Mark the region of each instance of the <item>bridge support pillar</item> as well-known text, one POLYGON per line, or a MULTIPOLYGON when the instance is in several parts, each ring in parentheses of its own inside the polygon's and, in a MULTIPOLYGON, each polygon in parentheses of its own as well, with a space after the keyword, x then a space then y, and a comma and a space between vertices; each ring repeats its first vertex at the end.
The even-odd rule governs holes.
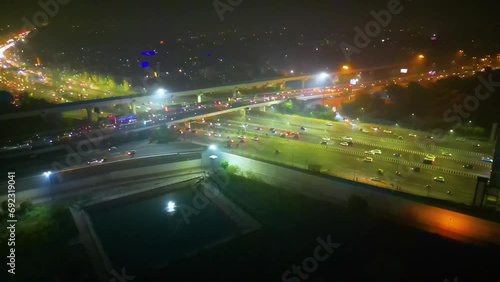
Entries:
POLYGON ((286 89, 286 83, 284 80, 280 85, 280 90, 282 91, 286 89))
POLYGON ((260 108, 259 106, 259 111, 266 112, 266 106, 261 106, 260 108))
POLYGON ((247 116, 246 115, 246 110, 244 109, 240 109, 242 110, 239 110, 240 115, 243 117, 247 116))
POLYGON ((239 93, 238 87, 235 87, 233 90, 233 98, 237 98, 238 97, 238 93, 239 93))
POLYGON ((202 99, 203 93, 199 92, 201 93, 197 94, 197 103, 201 103, 202 101, 202 99))
POLYGON ((306 88, 306 80, 302 80, 301 83, 302 81, 302 87, 301 85, 302 89, 304 89, 306 88))
POLYGON ((87 116, 87 122, 90 123, 92 122, 93 118, 93 109, 92 107, 88 107, 86 108, 87 116))
POLYGON ((190 129, 191 127, 191 123, 189 122, 184 122, 184 125, 186 129, 190 129))
POLYGON ((132 102, 130 103, 130 107, 131 109, 133 114, 137 114, 136 106, 134 102, 132 102))

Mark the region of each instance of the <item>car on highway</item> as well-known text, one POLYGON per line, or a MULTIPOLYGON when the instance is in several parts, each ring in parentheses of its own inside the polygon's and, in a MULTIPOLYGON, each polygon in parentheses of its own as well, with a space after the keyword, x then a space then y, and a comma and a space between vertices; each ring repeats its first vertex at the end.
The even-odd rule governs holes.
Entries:
POLYGON ((414 172, 420 172, 421 170, 421 168, 419 167, 413 167, 411 170, 414 172))
POLYGON ((114 146, 112 147, 111 147, 107 150, 111 152, 112 151, 116 151, 117 149, 118 148, 114 146))
POLYGON ((255 141, 259 141, 259 138, 257 137, 253 137, 252 140, 255 141))
POLYGON ((306 131, 306 128, 302 126, 300 129, 300 130, 305 131, 306 131))
POLYGON ((282 133, 281 132, 280 137, 285 138, 288 136, 284 133, 282 133))
POLYGON ((218 159, 219 158, 215 155, 211 155, 210 157, 209 155, 209 159, 214 160, 218 159))
POLYGON ((240 139, 240 143, 247 143, 247 139, 240 139))
POLYGON ((372 181, 381 182, 382 181, 381 178, 377 177, 371 177, 370 180, 372 181))
POLYGON ((436 156, 432 154, 426 154, 425 158, 434 159, 436 158, 436 156))
POLYGON ((403 156, 399 153, 394 153, 393 156, 396 157, 400 157, 403 156))
POLYGON ((372 150, 375 154, 382 154, 382 151, 379 149, 376 149, 372 150))
POLYGON ((214 133, 213 136, 216 137, 222 137, 222 134, 218 133, 214 133))
POLYGON ((276 133, 276 129, 274 128, 270 128, 269 131, 273 133, 276 133))
POLYGON ((367 133, 370 132, 366 129, 360 129, 361 132, 367 133))
POLYGON ((341 142, 340 145, 345 146, 349 146, 349 143, 347 142, 341 142))
POLYGON ((328 137, 322 137, 322 140, 325 141, 329 141, 332 140, 328 137))
POLYGON ((130 150, 132 151, 128 151, 127 154, 127 155, 132 156, 133 156, 137 153, 136 152, 135 150, 130 150))
POLYGON ((102 159, 93 159, 89 161, 88 160, 87 165, 90 165, 95 164, 102 163, 106 160, 102 159))
POLYGON ((226 142, 230 143, 234 143, 234 139, 230 139, 226 142))
POLYGON ((391 134, 393 132, 390 130, 383 130, 384 134, 385 133, 391 134))
POLYGON ((323 145, 328 145, 328 141, 323 140, 321 143, 323 145))
POLYGON ((261 131, 263 128, 262 127, 258 127, 255 129, 261 131))
POLYGON ((300 139, 301 138, 299 134, 294 134, 293 137, 295 139, 300 139))
POLYGON ((463 164, 463 168, 468 169, 474 169, 474 166, 470 164, 465 164, 464 166, 463 164))
POLYGON ((370 151, 365 151, 365 154, 375 155, 375 152, 372 150, 368 150, 370 151))
POLYGON ((346 141, 352 141, 353 140, 352 137, 344 136, 343 137, 342 135, 341 140, 346 141))
POLYGON ((441 154, 441 155, 446 156, 452 156, 452 154, 448 152, 444 152, 444 150, 441 154))
POLYGON ((209 132, 205 132, 204 135, 207 136, 211 136, 211 133, 209 132))
POLYGON ((238 139, 242 140, 240 139, 246 139, 246 136, 240 135, 242 136, 238 136, 238 139))
POLYGON ((366 157, 362 160, 365 162, 373 162, 373 158, 371 157, 366 157))
POLYGON ((417 137, 417 135, 413 133, 408 134, 409 137, 417 137))
POLYGON ((332 126, 334 124, 330 123, 325 123, 326 126, 332 126))
POLYGON ((489 162, 493 163, 493 159, 489 157, 483 157, 482 156, 481 161, 488 162, 489 162))
POLYGON ((445 182, 445 178, 442 176, 438 176, 433 178, 435 180, 433 181, 441 182, 445 182))
POLYGON ((379 129, 379 127, 372 127, 370 128, 374 131, 378 131, 379 129))
POLYGON ((400 140, 404 140, 403 136, 398 136, 397 138, 400 140))
POLYGON ((430 165, 434 164, 435 160, 434 158, 427 158, 427 157, 423 159, 423 163, 426 164, 432 164, 430 165))
POLYGON ((427 136, 426 134, 425 139, 432 139, 435 137, 428 135, 427 136))

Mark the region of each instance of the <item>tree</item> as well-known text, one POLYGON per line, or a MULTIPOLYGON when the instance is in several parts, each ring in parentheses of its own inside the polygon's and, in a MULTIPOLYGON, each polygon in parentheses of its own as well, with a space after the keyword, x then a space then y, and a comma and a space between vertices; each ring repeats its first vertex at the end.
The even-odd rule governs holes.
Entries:
POLYGON ((130 87, 129 83, 125 80, 123 82, 123 90, 124 92, 128 92, 130 91, 130 87))
POLYGON ((30 211, 33 210, 34 206, 31 200, 29 200, 22 202, 20 205, 20 213, 22 214, 30 211))
POLYGON ((239 174, 240 170, 240 168, 238 166, 234 165, 230 165, 227 167, 227 171, 229 175, 230 174, 234 175, 239 174))
POLYGON ((8 202, 9 201, 5 200, 1 202, 1 207, 3 211, 8 212, 8 202))
POLYGON ((229 164, 227 161, 224 161, 220 163, 221 168, 226 169, 228 168, 229 164))
POLYGON ((108 86, 111 90, 115 90, 117 86, 116 87, 116 83, 113 78, 109 77, 107 79, 108 86))

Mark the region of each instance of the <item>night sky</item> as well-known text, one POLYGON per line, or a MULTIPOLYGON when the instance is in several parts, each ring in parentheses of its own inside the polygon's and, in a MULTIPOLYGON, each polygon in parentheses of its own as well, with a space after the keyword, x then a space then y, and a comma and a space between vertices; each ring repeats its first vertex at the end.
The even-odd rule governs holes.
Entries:
MULTIPOLYGON (((213 6, 213 0, 187 0, 183 1, 163 0, 120 1, 116 0, 63 0, 69 3, 59 6, 59 12, 49 20, 51 26, 65 26, 77 24, 92 25, 117 25, 130 30, 132 35, 135 31, 142 33, 158 33, 181 34, 188 30, 197 31, 223 30, 227 28, 250 27, 257 28, 285 24, 289 26, 300 26, 318 30, 325 29, 334 32, 351 31, 354 26, 363 26, 371 19, 370 10, 376 11, 387 7, 388 0, 352 0, 348 1, 328 0, 275 0, 271 1, 255 0, 244 0, 230 12, 224 13, 224 21, 221 22, 213 6)), ((481 35, 495 39, 493 32, 499 32, 499 23, 495 15, 494 0, 482 1, 480 6, 476 1, 425 0, 404 0, 400 2, 404 8, 401 14, 394 16, 389 27, 399 28, 404 27, 416 27, 435 28, 437 32, 452 32, 463 35, 465 33, 481 35)), ((8 24, 14 27, 23 26, 22 17, 32 19, 34 14, 42 9, 35 0, 2 0, 0 6, 0 24, 4 27, 8 24)), ((224 3, 228 0, 219 0, 224 3)))

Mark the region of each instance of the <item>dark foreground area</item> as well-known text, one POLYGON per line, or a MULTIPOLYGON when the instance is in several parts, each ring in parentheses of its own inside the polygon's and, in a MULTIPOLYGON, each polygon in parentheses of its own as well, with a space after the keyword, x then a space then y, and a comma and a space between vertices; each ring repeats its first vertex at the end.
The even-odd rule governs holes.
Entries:
POLYGON ((160 272, 137 274, 136 281, 287 281, 291 282, 306 281, 430 281, 454 281, 455 276, 460 281, 498 281, 497 267, 500 262, 500 251, 496 246, 482 247, 461 244, 432 234, 394 224, 371 213, 369 208, 365 209, 362 201, 351 201, 347 208, 337 207, 263 184, 239 177, 233 176, 229 185, 223 189, 223 193, 263 224, 262 230, 243 236, 193 257, 172 264, 160 272), (329 247, 325 247, 329 242, 333 243, 329 247), (315 251, 319 245, 321 250, 315 251))
MULTIPOLYGON (((362 199, 352 198, 347 207, 315 200, 252 180, 232 175, 229 184, 221 189, 224 194, 262 224, 262 229, 234 239, 181 260, 175 261, 160 269, 153 266, 148 271, 134 272, 134 266, 127 266, 125 281, 280 281, 288 282, 311 281, 379 281, 383 282, 418 281, 435 282, 452 281, 499 281, 498 268, 500 261, 500 249, 495 246, 476 246, 463 244, 404 226, 395 224, 374 214, 362 199)), ((92 270, 84 248, 78 242, 78 234, 67 210, 63 206, 27 208, 17 227, 16 276, 9 275, 7 281, 98 281, 92 270)), ((6 221, 2 218, 2 254, 7 253, 5 228, 6 221)), ((127 230, 122 230, 115 236, 127 236, 127 230)))

